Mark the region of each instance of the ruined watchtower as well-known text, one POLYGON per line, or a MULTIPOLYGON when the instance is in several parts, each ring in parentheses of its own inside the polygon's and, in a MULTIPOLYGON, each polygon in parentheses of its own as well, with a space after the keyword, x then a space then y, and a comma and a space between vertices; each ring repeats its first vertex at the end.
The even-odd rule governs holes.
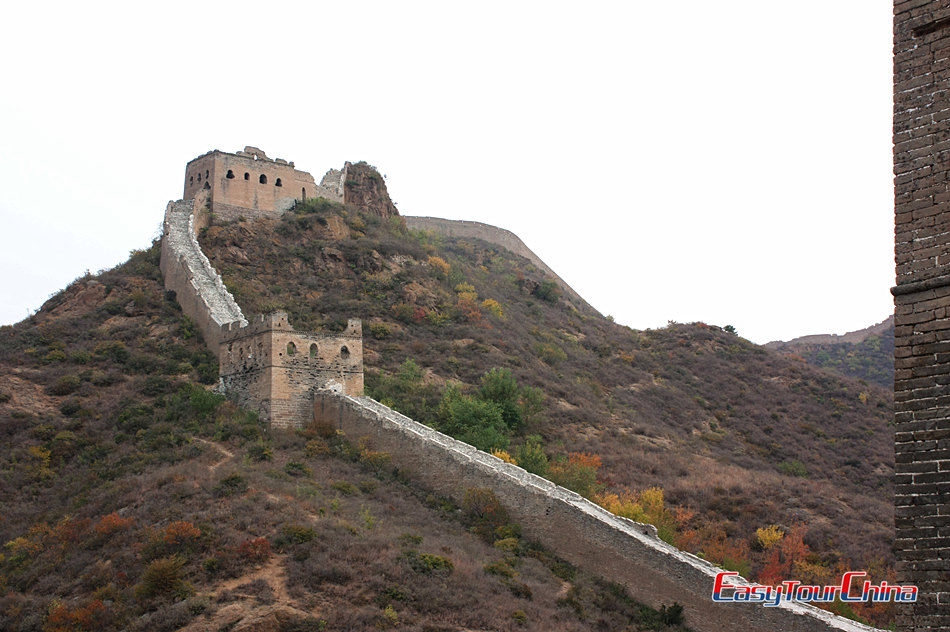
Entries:
MULTIPOLYGON (((198 325, 210 350, 219 356, 220 387, 232 401, 258 412, 262 420, 276 426, 303 426, 313 418, 313 393, 320 388, 355 396, 363 394, 362 336, 360 319, 351 319, 342 333, 312 333, 295 331, 282 311, 247 319, 201 249, 196 237, 199 227, 207 221, 209 210, 217 221, 274 217, 291 208, 297 199, 323 197, 342 202, 348 162, 342 170, 330 170, 318 186, 309 173, 296 170, 291 162, 269 159, 259 148, 249 147, 234 154, 214 150, 187 163, 183 200, 167 204, 162 242, 161 263, 166 289, 174 292, 183 312, 198 325)), ((374 171, 365 176, 362 165, 353 165, 353 190, 373 202, 374 171)))
POLYGON ((239 405, 258 411, 261 419, 277 426, 302 426, 311 420, 313 415, 312 389, 319 387, 349 395, 361 396, 363 387, 361 322, 357 319, 351 319, 346 330, 340 334, 299 332, 294 330, 284 312, 275 312, 265 316, 259 316, 245 327, 223 327, 219 354, 220 375, 225 394, 239 405))
POLYGON ((944 0, 894 0, 894 152, 897 284, 892 290, 895 300, 895 457, 896 487, 895 512, 897 569, 899 582, 918 585, 920 592, 918 603, 902 606, 897 621, 899 630, 921 632, 950 631, 950 92, 950 5, 944 0))
POLYGON ((293 163, 279 158, 271 159, 259 148, 246 146, 243 151, 232 153, 214 150, 192 160, 186 165, 183 200, 194 199, 204 191, 208 197, 211 212, 224 221, 233 221, 241 217, 253 219, 290 209, 296 200, 317 197, 343 202, 344 171, 330 169, 318 185, 310 173, 296 169, 293 163))

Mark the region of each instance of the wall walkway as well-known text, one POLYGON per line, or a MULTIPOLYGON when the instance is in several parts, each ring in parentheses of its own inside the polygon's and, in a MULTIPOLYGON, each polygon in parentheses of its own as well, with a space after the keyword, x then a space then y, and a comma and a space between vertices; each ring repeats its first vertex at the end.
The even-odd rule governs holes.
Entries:
POLYGON ((185 314, 194 321, 202 333, 207 346, 218 357, 221 338, 221 326, 238 321, 242 327, 248 324, 241 310, 200 248, 194 231, 194 200, 169 202, 165 213, 160 266, 164 276, 166 289, 175 291, 177 300, 185 314))

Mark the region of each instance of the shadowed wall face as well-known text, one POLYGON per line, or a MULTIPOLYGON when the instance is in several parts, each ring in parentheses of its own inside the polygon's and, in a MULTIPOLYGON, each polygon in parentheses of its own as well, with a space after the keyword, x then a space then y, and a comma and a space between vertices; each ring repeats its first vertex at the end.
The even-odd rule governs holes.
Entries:
POLYGON ((896 486, 895 509, 896 535, 895 547, 899 581, 920 587, 919 603, 900 607, 898 630, 930 631, 950 630, 950 313, 950 101, 950 5, 944 0, 896 0, 894 7, 894 103, 895 253, 897 284, 892 291, 895 297, 895 436, 896 486))

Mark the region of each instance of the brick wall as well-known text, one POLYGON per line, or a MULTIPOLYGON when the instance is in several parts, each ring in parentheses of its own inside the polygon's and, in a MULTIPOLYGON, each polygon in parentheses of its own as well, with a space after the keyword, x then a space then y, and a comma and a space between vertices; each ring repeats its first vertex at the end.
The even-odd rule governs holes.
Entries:
POLYGON ((317 388, 332 388, 345 394, 362 395, 363 386, 361 322, 356 319, 351 319, 347 330, 340 334, 302 332, 294 330, 284 312, 276 312, 265 316, 258 316, 246 327, 226 327, 222 334, 219 356, 220 375, 225 392, 231 400, 246 408, 257 411, 262 421, 281 427, 302 427, 313 419, 313 391, 317 388))
POLYGON ((917 584, 922 591, 917 604, 900 606, 897 629, 920 631, 950 630, 950 313, 950 93, 950 5, 944 0, 896 0, 894 6, 894 111, 895 251, 897 285, 892 289, 895 299, 895 439, 896 483, 895 512, 896 533, 895 550, 899 582, 917 584))
POLYGON ((229 323, 247 324, 242 312, 197 243, 194 230, 194 200, 169 202, 164 218, 160 265, 166 289, 175 291, 177 300, 185 314, 194 321, 204 338, 206 344, 213 353, 218 353, 222 326, 229 323))
POLYGON ((347 397, 325 392, 315 393, 314 419, 343 430, 352 442, 366 437, 371 448, 389 453, 395 466, 415 483, 460 502, 467 488, 491 488, 528 536, 555 550, 559 556, 597 575, 626 586, 634 598, 657 608, 677 602, 684 606, 686 625, 696 631, 793 632, 842 630, 868 632, 870 628, 803 604, 785 604, 781 607, 768 608, 752 604, 716 604, 710 599, 716 572, 721 570, 658 539, 654 528, 613 515, 576 494, 416 422, 368 398, 347 397))
POLYGON ((210 198, 210 209, 223 220, 232 221, 241 216, 251 219, 283 212, 292 207, 295 200, 316 197, 324 197, 342 202, 342 193, 339 181, 330 186, 337 178, 326 179, 318 186, 310 173, 297 170, 292 162, 269 158, 260 149, 246 146, 243 151, 231 153, 214 150, 190 161, 186 166, 183 199, 191 199, 206 190, 210 198))

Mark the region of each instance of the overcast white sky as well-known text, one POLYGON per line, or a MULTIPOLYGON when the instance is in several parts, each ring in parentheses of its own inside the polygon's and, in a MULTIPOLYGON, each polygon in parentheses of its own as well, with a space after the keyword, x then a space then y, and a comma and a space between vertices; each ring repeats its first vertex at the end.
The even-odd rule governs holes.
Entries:
POLYGON ((634 328, 663 327, 669 320, 734 325, 741 335, 759 343, 813 333, 844 333, 882 320, 892 311, 893 255, 891 148, 891 2, 887 0, 682 0, 675 2, 364 2, 15 3, 4 8, 0 37, 0 324, 19 321, 84 271, 112 267, 157 236, 166 202, 181 197, 185 163, 213 148, 232 152, 252 144, 317 176, 347 160, 365 160, 381 169, 401 213, 481 221, 512 230, 597 309, 634 328))

